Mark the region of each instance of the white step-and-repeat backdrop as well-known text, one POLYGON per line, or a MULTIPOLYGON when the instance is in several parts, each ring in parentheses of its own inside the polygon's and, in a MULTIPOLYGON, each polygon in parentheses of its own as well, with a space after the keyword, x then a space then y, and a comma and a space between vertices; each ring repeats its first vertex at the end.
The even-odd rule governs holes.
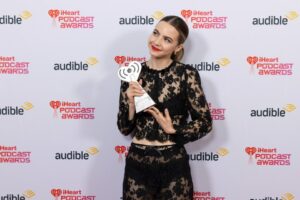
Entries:
POLYGON ((190 36, 186 44, 186 53, 183 62, 191 65, 199 71, 214 121, 214 131, 201 140, 186 145, 189 154, 194 182, 194 200, 291 200, 298 199, 300 195, 298 180, 300 176, 299 119, 300 97, 299 93, 300 39, 300 4, 296 1, 246 1, 240 2, 232 0, 219 2, 190 0, 186 1, 122 1, 112 0, 105 2, 95 1, 20 1, 1 1, 0 16, 0 200, 116 200, 121 199, 122 181, 124 170, 124 161, 131 139, 120 134, 116 125, 120 82, 116 73, 119 67, 125 65, 134 60, 143 62, 148 59, 147 38, 160 18, 165 15, 178 15, 185 19, 190 29, 190 36))

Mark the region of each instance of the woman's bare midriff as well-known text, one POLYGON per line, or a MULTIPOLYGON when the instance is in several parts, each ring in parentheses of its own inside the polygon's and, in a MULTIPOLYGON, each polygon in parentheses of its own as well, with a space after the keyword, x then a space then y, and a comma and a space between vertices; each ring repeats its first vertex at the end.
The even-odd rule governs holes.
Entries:
POLYGON ((146 139, 144 139, 138 140, 135 136, 132 141, 133 143, 138 144, 144 145, 157 146, 172 145, 176 144, 175 143, 171 141, 167 141, 162 143, 163 142, 155 141, 150 141, 146 139))

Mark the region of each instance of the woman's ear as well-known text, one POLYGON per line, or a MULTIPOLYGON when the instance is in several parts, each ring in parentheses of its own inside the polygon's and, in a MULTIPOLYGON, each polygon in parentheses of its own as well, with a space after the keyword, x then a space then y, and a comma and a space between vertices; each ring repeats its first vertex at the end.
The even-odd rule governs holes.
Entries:
POLYGON ((179 44, 176 48, 174 52, 176 55, 182 48, 183 50, 183 44, 179 44))

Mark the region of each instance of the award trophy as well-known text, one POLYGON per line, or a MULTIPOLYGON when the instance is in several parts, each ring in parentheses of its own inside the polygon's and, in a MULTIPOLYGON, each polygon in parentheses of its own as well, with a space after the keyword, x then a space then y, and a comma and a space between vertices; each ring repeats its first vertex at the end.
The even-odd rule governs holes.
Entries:
MULTIPOLYGON (((131 61, 127 67, 123 66, 119 68, 118 73, 118 77, 122 80, 127 82, 131 82, 132 81, 137 82, 142 67, 140 63, 136 61, 133 61, 132 63, 131 61)), ((140 86, 143 90, 145 93, 141 96, 135 96, 134 98, 136 113, 137 113, 155 104, 155 103, 149 95, 145 91, 142 87, 143 86, 140 86)))

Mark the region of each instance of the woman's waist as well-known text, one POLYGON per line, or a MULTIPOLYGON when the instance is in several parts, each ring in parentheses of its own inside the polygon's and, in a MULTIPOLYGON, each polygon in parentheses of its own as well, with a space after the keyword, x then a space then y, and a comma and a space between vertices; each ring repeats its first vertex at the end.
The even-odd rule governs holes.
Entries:
POLYGON ((135 144, 150 146, 160 146, 175 145, 175 143, 169 140, 162 141, 162 142, 157 140, 151 141, 145 138, 139 139, 137 137, 133 137, 132 143, 133 142, 135 144))

